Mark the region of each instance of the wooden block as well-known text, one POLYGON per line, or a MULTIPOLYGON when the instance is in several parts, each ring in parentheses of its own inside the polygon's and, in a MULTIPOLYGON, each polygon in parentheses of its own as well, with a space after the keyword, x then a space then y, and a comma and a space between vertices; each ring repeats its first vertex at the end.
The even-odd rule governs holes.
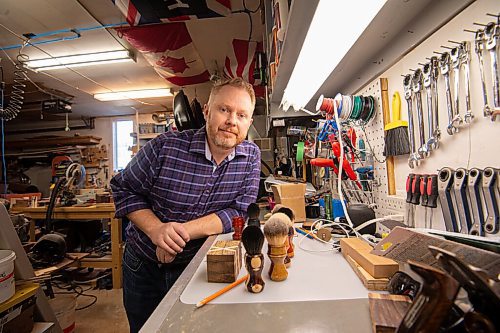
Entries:
POLYGON ((378 294, 374 293, 369 293, 369 299, 370 315, 372 323, 373 333, 391 333, 396 331, 409 308, 411 304, 409 297, 401 295, 378 294))
POLYGON ((394 260, 369 253, 373 248, 363 240, 356 238, 345 238, 340 241, 342 252, 348 255, 353 259, 371 275, 375 278, 390 278, 399 268, 399 264, 394 260))
POLYGON ((233 240, 227 241, 221 240, 214 243, 207 254, 207 278, 208 282, 221 282, 228 283, 236 281, 237 278, 242 265, 241 242, 233 240))
POLYGON ((344 257, 356 274, 360 279, 365 287, 369 290, 378 291, 383 291, 387 290, 387 286, 389 282, 389 278, 375 278, 372 276, 365 270, 354 260, 349 256, 343 253, 344 257))

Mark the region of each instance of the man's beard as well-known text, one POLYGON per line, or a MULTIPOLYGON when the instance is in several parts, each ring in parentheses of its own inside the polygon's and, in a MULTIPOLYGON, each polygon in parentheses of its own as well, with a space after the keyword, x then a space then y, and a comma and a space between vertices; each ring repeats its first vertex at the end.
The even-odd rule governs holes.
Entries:
MULTIPOLYGON (((220 132, 218 128, 213 128, 207 124, 207 133, 212 142, 218 147, 226 149, 230 149, 233 148, 245 140, 240 134, 239 131, 230 131, 235 135, 229 135, 229 137, 225 136, 224 132, 220 132)), ((227 130, 226 128, 221 130, 227 130)))

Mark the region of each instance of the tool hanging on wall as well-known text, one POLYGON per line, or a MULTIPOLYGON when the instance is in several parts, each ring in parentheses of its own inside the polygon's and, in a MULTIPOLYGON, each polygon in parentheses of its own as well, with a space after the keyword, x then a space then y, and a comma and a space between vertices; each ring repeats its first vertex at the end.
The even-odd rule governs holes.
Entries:
MULTIPOLYGON (((484 30, 484 34, 486 38, 486 49, 489 51, 490 57, 491 70, 493 87, 493 93, 494 107, 495 111, 498 111, 500 107, 500 86, 498 72, 498 68, 497 47, 498 39, 500 35, 500 28, 499 23, 491 22, 487 24, 484 30)), ((491 118, 495 121, 494 117, 491 118)))
POLYGON ((482 181, 481 176, 482 175, 480 170, 476 168, 469 169, 467 185, 471 204, 471 212, 473 223, 470 230, 470 235, 475 235, 484 236, 484 218, 483 207, 481 201, 481 193, 480 195, 481 185, 482 181))
POLYGON ((467 194, 467 170, 463 168, 459 168, 455 170, 454 177, 454 190, 457 210, 458 216, 460 223, 460 233, 465 234, 469 234, 470 228, 471 230, 472 222, 468 203, 467 194))
POLYGON ((440 134, 439 125, 438 106, 437 83, 437 79, 439 71, 437 57, 432 57, 428 63, 424 65, 422 72, 423 76, 423 84, 425 89, 426 95, 428 118, 428 140, 426 144, 428 151, 436 150, 439 146, 440 134))
POLYGON ((452 199, 452 194, 451 190, 453 185, 453 170, 445 167, 440 170, 438 174, 438 187, 439 199, 443 214, 446 231, 458 232, 459 231, 457 222, 457 218, 455 213, 454 206, 452 199))
POLYGON ((396 91, 393 95, 392 102, 392 122, 388 123, 384 128, 385 132, 386 130, 385 143, 384 156, 394 156, 405 155, 410 153, 410 148, 408 134, 408 122, 401 120, 401 101, 400 97, 399 92, 396 91))
POLYGON ((420 145, 418 149, 418 155, 422 158, 427 158, 430 152, 427 147, 425 137, 425 132, 423 116, 423 111, 421 94, 422 88, 422 71, 419 69, 417 69, 414 74, 412 80, 412 90, 414 94, 415 98, 416 106, 417 117, 418 129, 420 141, 420 145))
POLYGON ((483 170, 482 179, 483 179, 482 184, 483 191, 487 213, 485 221, 485 232, 489 234, 498 234, 500 227, 499 201, 498 203, 495 193, 495 187, 498 185, 494 184, 499 182, 498 176, 493 168, 486 168, 483 170))
POLYGON ((412 79, 411 75, 406 75, 403 82, 405 98, 407 102, 408 112, 408 127, 410 147, 410 155, 408 160, 408 164, 411 169, 417 167, 421 158, 417 153, 416 148, 414 130, 413 116, 412 99, 412 89, 411 85, 412 79))

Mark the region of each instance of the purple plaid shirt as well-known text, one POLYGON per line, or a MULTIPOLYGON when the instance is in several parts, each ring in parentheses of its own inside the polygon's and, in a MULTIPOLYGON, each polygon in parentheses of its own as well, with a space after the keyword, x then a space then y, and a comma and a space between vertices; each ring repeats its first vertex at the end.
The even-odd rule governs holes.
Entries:
MULTIPOLYGON (((246 216, 246 210, 250 203, 255 202, 258 191, 260 175, 260 150, 255 144, 245 141, 235 147, 235 156, 231 160, 227 158, 214 170, 214 162, 207 159, 205 154, 206 142, 206 128, 179 132, 167 132, 150 141, 140 150, 123 171, 114 177, 111 181, 117 217, 123 217, 134 211, 142 209, 151 209, 162 222, 186 222, 213 213, 217 214, 223 224, 223 233, 231 232, 231 221, 234 216, 246 216)), ((156 247, 146 235, 131 222, 126 229, 127 246, 132 246, 134 251, 153 261, 157 261, 155 252, 156 247)), ((194 256, 205 239, 189 241, 183 252, 177 255, 173 263, 186 263, 194 256)))

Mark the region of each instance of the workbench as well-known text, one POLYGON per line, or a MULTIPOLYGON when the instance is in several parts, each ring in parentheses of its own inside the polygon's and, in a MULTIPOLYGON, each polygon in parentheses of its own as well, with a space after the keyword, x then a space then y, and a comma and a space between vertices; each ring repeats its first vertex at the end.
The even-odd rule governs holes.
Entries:
MULTIPOLYGON (((91 206, 81 207, 76 206, 72 207, 58 207, 54 209, 53 219, 78 220, 92 220, 109 219, 111 227, 110 236, 111 234, 111 257, 95 258, 85 258, 81 260, 79 265, 82 267, 105 268, 112 268, 113 289, 121 288, 122 284, 122 257, 123 253, 122 238, 122 223, 121 219, 115 218, 115 209, 113 204, 96 204, 91 206)), ((35 220, 45 220, 46 216, 46 207, 37 207, 35 208, 24 208, 18 212, 31 218, 30 229, 30 240, 34 241, 35 237, 35 220)))
MULTIPOLYGON (((371 332, 371 326, 368 297, 368 290, 364 289, 356 275, 343 260, 341 253, 323 253, 317 261, 303 260, 299 265, 297 256, 301 255, 296 245, 296 257, 292 261, 288 279, 282 282, 271 282, 267 274, 268 265, 264 267, 263 275, 266 285, 261 294, 249 294, 242 283, 221 297, 198 309, 188 299, 193 297, 185 294, 189 289, 205 296, 209 296, 215 288, 218 289, 226 284, 215 284, 206 282, 206 278, 200 282, 200 272, 206 272, 206 254, 218 236, 210 236, 142 328, 140 332, 236 332, 331 332, 354 333, 371 332), (260 301, 265 293, 280 292, 279 289, 289 288, 293 278, 292 274, 298 275, 298 270, 301 270, 301 280, 305 276, 311 277, 299 284, 302 299, 296 298, 292 301, 293 295, 285 297, 285 301, 260 301), (341 299, 318 299, 320 288, 334 289, 333 294, 342 293, 341 299), (357 294, 353 299, 347 298, 350 288, 357 294), (250 297, 257 301, 246 302, 242 299, 250 297), (335 263, 335 267, 326 267, 325 263, 335 263), (324 270, 317 271, 318 267, 325 267, 324 270), (317 284, 318 278, 323 283, 317 284), (238 301, 239 296, 242 301, 238 301), (331 274, 332 269, 335 273, 331 274)), ((243 265, 241 275, 247 273, 243 265)), ((263 253, 268 251, 264 244, 263 253)))

